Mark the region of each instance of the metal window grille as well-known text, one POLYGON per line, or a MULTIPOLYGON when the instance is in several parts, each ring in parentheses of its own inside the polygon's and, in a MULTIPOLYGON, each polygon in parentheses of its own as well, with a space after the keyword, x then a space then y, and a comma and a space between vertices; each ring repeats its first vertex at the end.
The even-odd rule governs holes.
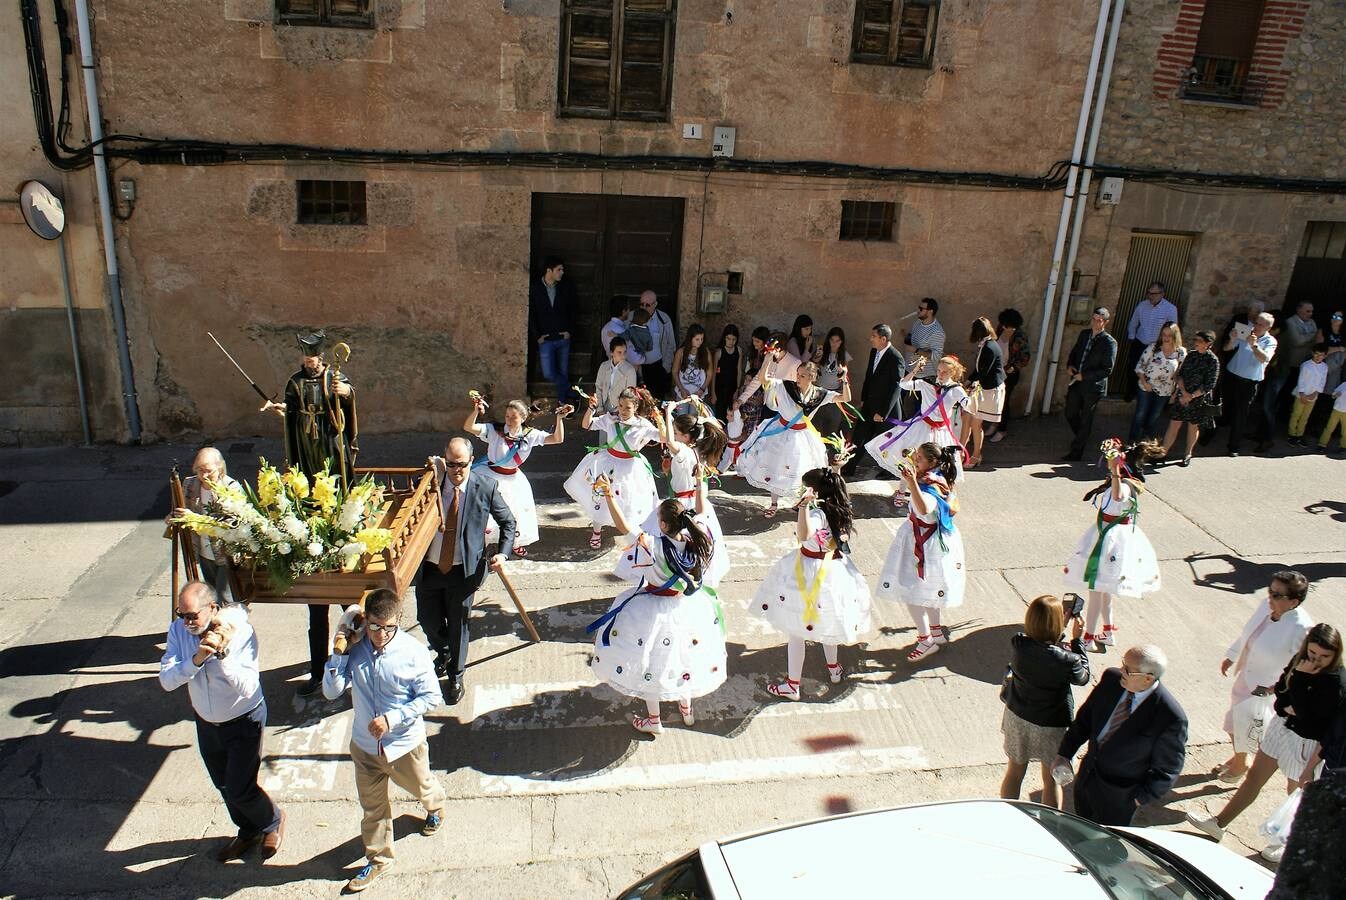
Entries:
POLYGON ((843 200, 839 239, 851 241, 893 241, 893 233, 896 216, 896 204, 892 202, 855 201, 843 200))
POLYGON ((366 182, 360 181, 300 180, 297 189, 298 205, 297 218, 298 224, 339 225, 367 225, 366 182))
POLYGON ((1255 104, 1259 102, 1265 87, 1265 80, 1248 77, 1264 7, 1264 0, 1209 0, 1204 10, 1193 61, 1183 88, 1183 96, 1190 99, 1205 99, 1238 103, 1255 104))

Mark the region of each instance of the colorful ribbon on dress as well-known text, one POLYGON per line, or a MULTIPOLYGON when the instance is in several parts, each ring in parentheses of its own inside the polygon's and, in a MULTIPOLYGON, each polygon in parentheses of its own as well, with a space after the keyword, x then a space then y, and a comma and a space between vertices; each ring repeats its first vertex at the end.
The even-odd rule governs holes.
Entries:
POLYGON ((512 461, 516 469, 522 465, 523 461, 520 446, 523 438, 527 433, 527 429, 516 438, 510 438, 502 429, 499 433, 506 446, 506 454, 499 459, 493 461, 484 456, 474 461, 471 467, 475 469, 482 465, 486 465, 492 468, 504 467, 504 463, 512 461))
POLYGON ((822 554, 817 572, 811 584, 807 583, 803 562, 805 555, 802 551, 796 556, 795 575, 797 587, 804 601, 804 607, 802 615, 802 623, 807 626, 817 624, 819 617, 818 596, 825 577, 830 552, 836 545, 829 539, 829 545, 822 554))
POLYGON ((614 422, 614 437, 601 446, 586 446, 586 453, 607 452, 620 443, 623 452, 627 453, 632 458, 639 459, 646 467, 653 479, 654 475, 653 468, 643 454, 632 450, 627 441, 625 435, 627 427, 620 422, 614 422))
POLYGON ((947 411, 944 405, 944 389, 936 385, 937 396, 935 402, 912 418, 904 420, 887 419, 889 423, 903 428, 879 446, 880 453, 887 450, 889 446, 896 442, 919 421, 924 420, 929 421, 928 417, 931 412, 938 409, 942 420, 935 427, 947 429, 957 446, 962 450, 964 456, 968 455, 966 450, 953 432, 947 411))
POLYGON ((933 535, 938 534, 941 548, 947 551, 944 535, 952 532, 954 527, 952 510, 947 500, 933 484, 923 483, 918 488, 934 500, 936 508, 936 522, 928 523, 917 517, 913 506, 909 519, 913 532, 914 542, 913 551, 916 562, 918 578, 925 579, 925 545, 933 535))
MULTIPOLYGON (((610 646, 610 640, 616 619, 629 603, 637 597, 646 594, 670 596, 679 590, 673 586, 679 581, 685 582, 680 592, 687 596, 705 588, 700 581, 693 577, 685 564, 679 557, 679 552, 667 535, 660 535, 664 552, 664 561, 667 567, 661 574, 668 572, 668 579, 658 587, 653 587, 642 577, 636 591, 626 598, 622 603, 606 612, 595 621, 586 626, 586 633, 591 633, 602 628, 601 642, 604 647, 610 646)), ((723 617, 721 613, 720 618, 723 628, 723 617)))
POLYGON ((1088 558, 1084 575, 1084 582, 1092 590, 1097 579, 1105 536, 1114 526, 1132 523, 1138 516, 1138 498, 1133 494, 1130 499, 1130 506, 1120 516, 1108 516, 1103 511, 1106 501, 1100 505, 1096 525, 1098 536, 1088 558))

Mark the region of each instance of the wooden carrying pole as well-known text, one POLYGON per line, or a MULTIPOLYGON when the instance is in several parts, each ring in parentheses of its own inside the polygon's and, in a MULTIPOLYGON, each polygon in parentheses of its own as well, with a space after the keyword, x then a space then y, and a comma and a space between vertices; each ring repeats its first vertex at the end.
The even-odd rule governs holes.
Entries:
POLYGON ((530 636, 531 642, 540 643, 541 639, 518 595, 512 585, 503 566, 497 573, 511 598, 530 636))
MULTIPOLYGON (((165 536, 171 539, 170 552, 171 566, 170 620, 173 616, 180 587, 179 555, 188 581, 200 580, 200 572, 191 533, 179 525, 170 524, 165 536)), ((182 482, 175 467, 170 476, 170 512, 186 507, 185 493, 182 482)))

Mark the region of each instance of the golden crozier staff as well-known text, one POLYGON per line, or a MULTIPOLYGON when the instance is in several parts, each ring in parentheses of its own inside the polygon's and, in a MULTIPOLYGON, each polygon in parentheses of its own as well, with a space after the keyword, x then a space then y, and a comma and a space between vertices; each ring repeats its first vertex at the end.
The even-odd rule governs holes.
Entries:
POLYGON ((358 422, 353 386, 339 368, 350 358, 350 347, 344 343, 337 343, 333 349, 334 363, 328 366, 323 359, 326 343, 325 331, 319 330, 295 336, 303 354, 301 367, 287 382, 284 402, 267 401, 261 411, 274 411, 284 419, 286 461, 309 476, 321 473, 330 460, 330 469, 341 478, 343 487, 349 487, 358 447, 358 422))

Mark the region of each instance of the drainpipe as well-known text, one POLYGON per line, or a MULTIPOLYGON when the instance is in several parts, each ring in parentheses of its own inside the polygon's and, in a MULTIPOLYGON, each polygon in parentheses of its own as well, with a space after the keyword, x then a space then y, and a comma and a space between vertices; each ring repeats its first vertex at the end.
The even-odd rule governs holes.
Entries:
POLYGON ((1042 325, 1029 384, 1029 395, 1024 410, 1025 415, 1030 414, 1036 399, 1037 380, 1046 346, 1047 326, 1051 319, 1058 278, 1066 243, 1067 232, 1080 169, 1080 164, 1095 87, 1112 0, 1100 0, 1100 6, 1071 157, 1071 161, 1059 219, 1048 283, 1044 292, 1041 321, 1042 325))
POLYGON ((104 135, 101 120, 87 0, 75 0, 76 12, 85 95, 97 186, 106 270, 106 285, 113 316, 123 395, 131 443, 138 443, 141 438, 141 426, 122 298, 114 235, 108 171, 103 146, 104 135))
MULTIPOLYGON (((1099 86, 1096 106, 1089 137, 1079 195, 1081 199, 1076 205, 1066 261, 1060 277, 1064 280, 1073 270, 1083 229, 1083 220, 1089 194, 1095 158, 1122 21, 1125 0, 1115 0, 1112 23, 1099 86)), ((1067 304, 1064 299, 1059 308, 1055 329, 1051 360, 1045 380, 1042 413, 1049 413, 1053 388, 1066 326, 1067 304)))

